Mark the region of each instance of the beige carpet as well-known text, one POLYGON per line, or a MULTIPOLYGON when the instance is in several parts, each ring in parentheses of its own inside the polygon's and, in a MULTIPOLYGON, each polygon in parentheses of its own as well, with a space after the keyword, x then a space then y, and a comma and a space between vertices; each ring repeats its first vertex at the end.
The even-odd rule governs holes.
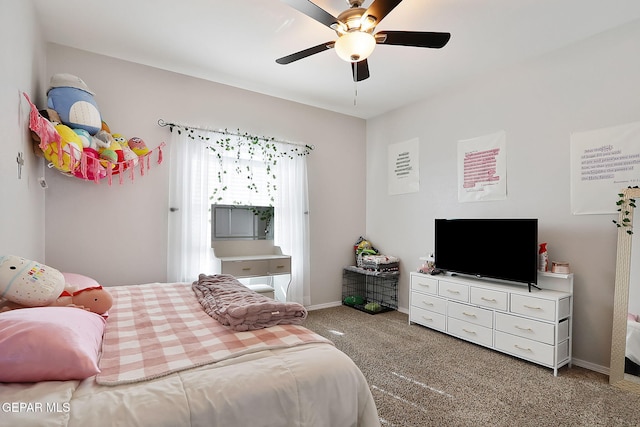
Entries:
POLYGON ((310 311, 305 326, 333 341, 337 347, 353 359, 367 378, 377 405, 382 426, 640 426, 640 396, 609 385, 607 376, 578 367, 562 367, 555 378, 552 370, 475 345, 417 325, 408 325, 408 315, 395 311, 371 315, 346 306, 310 311))

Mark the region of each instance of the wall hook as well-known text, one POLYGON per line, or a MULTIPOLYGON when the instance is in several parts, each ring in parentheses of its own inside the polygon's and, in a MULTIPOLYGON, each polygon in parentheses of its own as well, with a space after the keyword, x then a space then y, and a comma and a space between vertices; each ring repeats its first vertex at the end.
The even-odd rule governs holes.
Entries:
POLYGON ((23 152, 18 152, 18 155, 16 159, 18 170, 18 179, 21 179, 21 176, 22 168, 25 163, 23 155, 23 152))

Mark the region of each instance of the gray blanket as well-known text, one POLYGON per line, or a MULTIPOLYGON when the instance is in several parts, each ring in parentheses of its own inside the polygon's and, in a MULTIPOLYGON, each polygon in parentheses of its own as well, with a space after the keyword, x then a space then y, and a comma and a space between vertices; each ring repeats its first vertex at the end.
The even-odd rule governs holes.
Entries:
POLYGON ((199 279, 192 284, 192 288, 198 300, 206 313, 224 325, 228 326, 237 331, 254 330, 282 324, 301 324, 307 316, 307 311, 301 304, 293 302, 279 302, 253 291, 240 283, 233 275, 208 275, 200 274, 199 279))

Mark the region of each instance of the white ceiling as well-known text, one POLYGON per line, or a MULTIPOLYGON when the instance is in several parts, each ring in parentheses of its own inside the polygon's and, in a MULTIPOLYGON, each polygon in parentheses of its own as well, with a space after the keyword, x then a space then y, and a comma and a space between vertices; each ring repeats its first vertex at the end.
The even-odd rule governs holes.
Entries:
MULTIPOLYGON (((339 59, 332 49, 287 65, 276 64, 275 59, 336 38, 332 30, 277 0, 33 0, 46 41, 68 46, 250 90, 362 118, 370 118, 427 97, 441 89, 564 46, 598 33, 640 18, 640 0, 404 0, 375 29, 450 32, 452 36, 448 45, 441 49, 378 45, 368 61, 372 77, 357 84, 352 81, 350 65, 339 59)), ((316 4, 335 16, 349 7, 346 0, 315 0, 316 4)), ((373 0, 366 0, 362 7, 368 7, 373 0)))

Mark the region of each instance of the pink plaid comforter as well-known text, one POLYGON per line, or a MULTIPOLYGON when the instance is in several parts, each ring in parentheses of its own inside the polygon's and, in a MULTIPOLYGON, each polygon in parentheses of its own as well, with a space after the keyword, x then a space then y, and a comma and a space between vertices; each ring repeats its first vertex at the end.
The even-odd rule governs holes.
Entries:
POLYGON ((281 325, 252 331, 236 332, 218 322, 206 314, 195 297, 190 283, 164 284, 149 284, 108 288, 115 302, 110 310, 102 347, 102 354, 99 364, 100 372, 96 378, 96 382, 103 385, 113 385, 131 383, 160 377, 175 372, 263 350, 293 346, 316 342, 332 343, 325 338, 299 325, 281 325))

